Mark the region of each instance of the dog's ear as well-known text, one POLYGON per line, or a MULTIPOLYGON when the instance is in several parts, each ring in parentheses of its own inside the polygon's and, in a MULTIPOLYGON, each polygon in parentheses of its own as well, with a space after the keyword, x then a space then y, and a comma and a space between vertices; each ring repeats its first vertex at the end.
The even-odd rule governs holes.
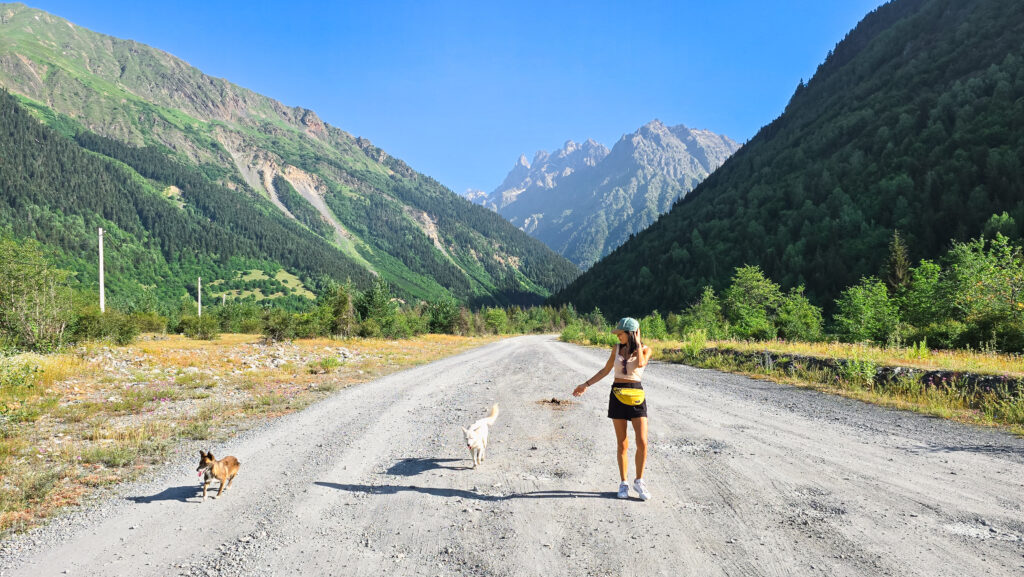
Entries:
POLYGON ((200 456, 202 458, 203 458, 207 455, 206 454, 203 450, 199 450, 200 456))

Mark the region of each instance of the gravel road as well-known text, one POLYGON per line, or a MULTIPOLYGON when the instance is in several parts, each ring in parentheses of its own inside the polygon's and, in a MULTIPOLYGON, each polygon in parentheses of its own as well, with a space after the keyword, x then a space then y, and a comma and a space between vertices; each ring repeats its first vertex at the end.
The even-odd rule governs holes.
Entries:
POLYGON ((558 342, 548 335, 513 338, 343 390, 304 411, 275 420, 212 450, 218 457, 232 453, 243 463, 234 487, 221 498, 200 502, 195 470, 197 456, 183 450, 166 466, 91 506, 0 545, 0 575, 226 575, 928 575, 1024 575, 1024 439, 778 384, 677 365, 653 363, 644 375, 650 408, 649 502, 617 500, 613 429, 605 416, 608 380, 568 406, 541 402, 552 398, 571 399, 570 390, 602 366, 606 353, 558 342), (459 428, 485 415, 492 401, 502 405, 484 465, 473 471, 459 428))

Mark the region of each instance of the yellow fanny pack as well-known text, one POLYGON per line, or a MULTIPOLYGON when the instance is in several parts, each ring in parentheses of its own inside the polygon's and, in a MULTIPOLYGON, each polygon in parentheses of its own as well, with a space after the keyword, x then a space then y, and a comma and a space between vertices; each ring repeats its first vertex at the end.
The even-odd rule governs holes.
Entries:
POLYGON ((636 406, 642 404, 645 399, 645 394, 643 389, 624 387, 613 387, 612 391, 616 399, 623 404, 629 406, 636 406))

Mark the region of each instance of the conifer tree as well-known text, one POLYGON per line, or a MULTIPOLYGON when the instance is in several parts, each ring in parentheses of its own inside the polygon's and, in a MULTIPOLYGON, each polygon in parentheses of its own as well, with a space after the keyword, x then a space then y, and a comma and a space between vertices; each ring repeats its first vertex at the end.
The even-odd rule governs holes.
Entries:
POLYGON ((898 230, 894 230, 892 238, 889 245, 889 254, 886 263, 884 272, 886 281, 890 294, 896 294, 906 287, 910 281, 910 268, 911 266, 906 245, 900 236, 898 230))

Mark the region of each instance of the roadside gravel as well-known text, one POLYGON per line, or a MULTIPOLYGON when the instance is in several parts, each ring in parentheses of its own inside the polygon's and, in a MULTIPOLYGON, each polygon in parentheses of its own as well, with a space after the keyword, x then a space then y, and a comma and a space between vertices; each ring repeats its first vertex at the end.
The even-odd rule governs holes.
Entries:
POLYGON ((604 414, 608 395, 601 384, 566 405, 571 389, 602 366, 605 352, 557 342, 550 335, 507 339, 449 358, 344 389, 301 412, 282 417, 212 449, 217 456, 235 455, 243 464, 233 489, 220 499, 199 501, 194 447, 181 448, 162 469, 48 525, 0 543, 0 575, 463 575, 1020 575, 1024 569, 1024 439, 788 386, 683 366, 654 363, 644 377, 651 405, 648 483, 655 498, 649 502, 615 500, 614 434, 604 414), (502 412, 492 430, 487 462, 473 471, 458 428, 484 416, 491 402, 500 402, 502 412))

